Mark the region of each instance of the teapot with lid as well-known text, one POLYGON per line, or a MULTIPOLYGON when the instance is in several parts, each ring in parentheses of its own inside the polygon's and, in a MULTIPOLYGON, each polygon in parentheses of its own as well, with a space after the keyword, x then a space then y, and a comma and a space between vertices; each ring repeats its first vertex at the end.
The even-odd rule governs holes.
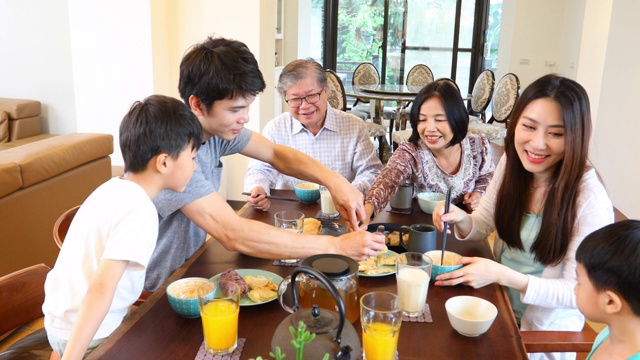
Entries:
POLYGON ((356 359, 361 353, 360 340, 353 325, 347 321, 344 303, 336 288, 329 279, 321 272, 311 267, 302 266, 293 270, 291 280, 294 284, 298 275, 305 274, 323 284, 337 304, 338 313, 332 310, 321 308, 317 305, 307 309, 301 309, 298 300, 298 289, 295 285, 291 287, 293 302, 293 313, 280 323, 272 339, 271 348, 274 353, 276 346, 280 347, 282 353, 287 355, 287 359, 296 359, 296 350, 291 344, 291 334, 289 330, 290 325, 297 330, 300 320, 305 324, 309 332, 316 334, 315 339, 304 347, 305 358, 314 359, 322 359, 325 354, 329 353, 331 359, 343 360, 356 359))
MULTIPOLYGON (((300 265, 309 267, 325 275, 336 289, 343 301, 345 306, 347 320, 352 323, 356 323, 359 318, 358 281, 358 263, 354 260, 346 256, 333 254, 318 254, 304 259, 300 265)), ((291 277, 286 277, 279 287, 279 301, 283 308, 292 314, 293 309, 285 304, 282 297, 289 283, 295 284, 296 290, 299 290, 299 306, 304 309, 311 308, 314 304, 326 309, 338 311, 337 304, 329 290, 320 282, 314 278, 303 274, 298 277, 298 282, 293 281, 291 277)))

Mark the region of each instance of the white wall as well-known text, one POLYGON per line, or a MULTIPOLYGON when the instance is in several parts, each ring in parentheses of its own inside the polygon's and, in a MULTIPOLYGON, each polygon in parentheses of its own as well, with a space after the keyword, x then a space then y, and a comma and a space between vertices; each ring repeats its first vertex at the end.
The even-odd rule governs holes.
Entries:
POLYGON ((634 158, 640 152, 640 145, 637 140, 640 128, 634 114, 639 112, 635 104, 640 96, 640 49, 634 41, 629 38, 629 34, 640 33, 640 24, 637 20, 640 15, 640 2, 604 0, 593 1, 575 0, 558 1, 552 0, 504 0, 497 77, 511 71, 518 75, 523 89, 540 76, 552 72, 575 79, 584 86, 590 97, 594 128, 591 146, 591 159, 604 181, 614 205, 630 218, 640 218, 640 191, 637 180, 640 176, 640 162, 634 158), (551 59, 555 64, 549 67, 544 63, 551 59), (530 59, 529 64, 521 64, 521 59, 530 59))
POLYGON ((35 99, 42 102, 42 123, 44 132, 61 134, 77 131, 75 104, 75 93, 71 57, 71 47, 69 33, 69 16, 66 0, 1 0, 0 8, 0 97, 35 99))
POLYGON ((77 122, 76 131, 81 132, 113 133, 115 143, 112 161, 114 165, 124 165, 119 147, 118 134, 119 125, 124 115, 135 101, 143 99, 153 93, 153 63, 151 47, 151 27, 150 6, 148 1, 112 0, 94 0, 89 2, 82 0, 68 0, 69 26, 77 122))
POLYGON ((640 153, 640 126, 638 104, 640 97, 640 47, 630 34, 640 34, 640 23, 638 19, 640 12, 640 1, 613 1, 604 68, 601 81, 602 85, 599 99, 598 118, 592 150, 592 158, 604 181, 615 205, 630 218, 640 219, 640 161, 638 157, 640 153))

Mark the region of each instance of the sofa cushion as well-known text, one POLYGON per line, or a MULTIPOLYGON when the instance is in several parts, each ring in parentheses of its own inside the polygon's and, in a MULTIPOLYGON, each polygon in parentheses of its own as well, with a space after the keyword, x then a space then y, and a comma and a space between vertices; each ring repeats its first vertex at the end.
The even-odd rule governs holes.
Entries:
POLYGON ((22 186, 22 181, 20 167, 17 163, 11 162, 5 162, 3 161, 0 165, 0 197, 2 197, 20 189, 22 186))
POLYGON ((0 110, 8 112, 10 119, 18 119, 30 117, 39 116, 41 112, 41 104, 39 101, 22 99, 0 98, 0 110))
POLYGON ((0 144, 8 142, 9 136, 9 128, 8 113, 5 111, 0 111, 0 144))
POLYGON ((19 165, 22 178, 22 187, 27 187, 44 180, 48 179, 81 165, 99 158, 110 155, 113 151, 113 137, 108 134, 73 133, 44 139, 40 141, 28 143, 21 146, 2 151, 2 163, 8 163, 13 162, 19 165))

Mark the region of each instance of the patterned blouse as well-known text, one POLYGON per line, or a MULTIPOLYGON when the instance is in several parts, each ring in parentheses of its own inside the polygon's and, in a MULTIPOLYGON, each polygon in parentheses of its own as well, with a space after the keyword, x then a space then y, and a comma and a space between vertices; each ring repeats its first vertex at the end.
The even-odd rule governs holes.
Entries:
POLYGON ((418 193, 428 191, 446 193, 448 188, 452 186, 452 203, 456 204, 462 202, 466 193, 477 192, 483 195, 493 175, 495 166, 489 153, 490 144, 486 137, 469 133, 461 142, 461 165, 457 173, 453 174, 447 173, 440 168, 431 152, 420 139, 417 146, 409 142, 403 142, 395 151, 367 193, 365 199, 365 204, 370 204, 374 206, 374 215, 383 210, 402 183, 413 183, 413 197, 416 197, 418 193))

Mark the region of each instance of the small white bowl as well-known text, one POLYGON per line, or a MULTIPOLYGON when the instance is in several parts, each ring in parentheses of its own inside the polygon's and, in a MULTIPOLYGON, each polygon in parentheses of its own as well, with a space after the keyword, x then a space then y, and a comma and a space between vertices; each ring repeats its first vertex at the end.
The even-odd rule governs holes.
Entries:
POLYGON ((433 192, 422 192, 417 195, 418 203, 422 211, 428 214, 432 214, 437 204, 441 202, 446 200, 446 195, 441 193, 433 192))
POLYGON ((484 333, 489 329, 496 317, 498 312, 496 307, 490 302, 481 298, 470 296, 455 296, 446 301, 445 306, 448 318, 453 328, 462 335, 470 337, 475 337, 484 333))

